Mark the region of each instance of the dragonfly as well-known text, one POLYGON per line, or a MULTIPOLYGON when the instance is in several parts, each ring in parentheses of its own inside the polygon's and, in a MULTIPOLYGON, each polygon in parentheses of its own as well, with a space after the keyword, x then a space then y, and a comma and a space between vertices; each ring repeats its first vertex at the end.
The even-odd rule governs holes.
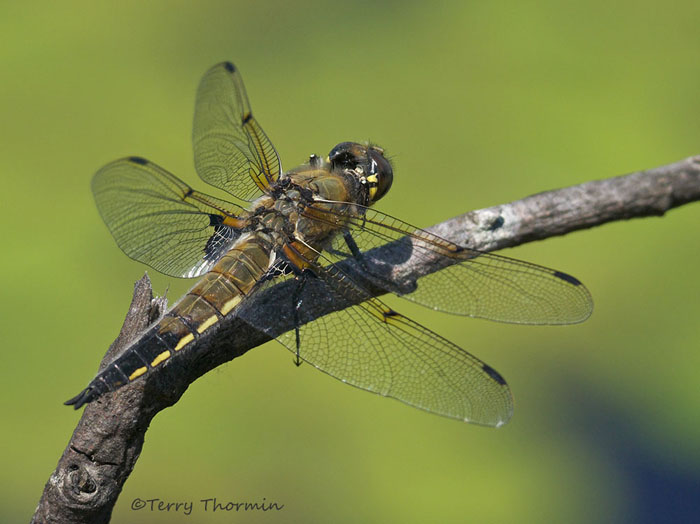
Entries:
POLYGON ((284 172, 277 151, 253 115, 239 69, 225 61, 205 72, 197 91, 193 131, 195 170, 203 181, 232 195, 233 202, 201 193, 158 165, 135 155, 109 163, 95 174, 91 185, 99 212, 118 245, 128 256, 172 277, 199 278, 189 292, 94 378, 85 389, 65 403, 78 408, 154 372, 182 353, 197 350, 197 340, 211 335, 224 317, 235 316, 281 343, 293 353, 297 366, 303 361, 344 382, 437 414, 485 426, 501 426, 511 418, 513 407, 512 392, 500 373, 467 351, 386 305, 369 287, 396 294, 429 308, 459 315, 520 324, 568 324, 582 322, 592 313, 592 298, 585 286, 575 277, 553 269, 459 245, 372 208, 391 188, 394 175, 392 165, 381 147, 369 143, 341 142, 324 158, 313 154, 305 164, 284 172), (400 257, 409 255, 420 262, 439 264, 443 269, 421 276, 408 289, 389 278, 390 271, 371 254, 383 246, 400 257), (257 300, 277 285, 286 285, 286 292, 274 303, 278 315, 262 314, 257 300), (315 319, 307 305, 319 302, 342 305, 315 319), (278 319, 289 320, 289 329, 280 335, 278 319), (348 270, 350 260, 359 271, 348 270))

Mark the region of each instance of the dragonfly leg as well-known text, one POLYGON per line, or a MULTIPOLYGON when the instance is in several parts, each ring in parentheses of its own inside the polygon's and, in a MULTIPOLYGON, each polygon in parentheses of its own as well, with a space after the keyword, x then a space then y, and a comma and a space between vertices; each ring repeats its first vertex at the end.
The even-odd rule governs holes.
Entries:
POLYGON ((366 271, 367 267, 364 261, 364 258, 360 250, 352 236, 350 232, 347 231, 343 233, 343 237, 347 246, 349 250, 349 253, 339 249, 327 248, 328 252, 340 258, 345 258, 351 255, 366 271))
POLYGON ((295 276, 295 280, 297 283, 292 296, 292 300, 294 309, 293 313, 293 317, 295 329, 295 340, 296 354, 294 362, 297 367, 301 365, 300 352, 300 311, 303 301, 301 295, 311 272, 308 270, 304 270, 295 276))
POLYGON ((353 256, 363 267, 365 269, 367 269, 364 260, 364 258, 360 250, 352 236, 349 231, 344 231, 343 236, 345 242, 353 256))
POLYGON ((343 238, 353 258, 367 275, 371 276, 378 286, 388 291, 398 295, 408 294, 416 290, 416 281, 397 284, 391 281, 379 272, 373 271, 367 263, 367 259, 361 251, 358 246, 352 235, 348 230, 343 233, 343 238))

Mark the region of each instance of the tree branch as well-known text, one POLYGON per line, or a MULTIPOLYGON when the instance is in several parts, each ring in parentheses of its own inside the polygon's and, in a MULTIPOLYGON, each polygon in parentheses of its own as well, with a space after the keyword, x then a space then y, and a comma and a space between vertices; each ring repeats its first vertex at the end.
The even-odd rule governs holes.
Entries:
MULTIPOLYGON (((237 317, 226 317, 192 344, 192 350, 183 353, 146 377, 88 404, 67 448, 46 485, 32 521, 36 523, 107 523, 117 499, 140 454, 145 434, 152 419, 158 412, 176 403, 192 382, 212 369, 267 341, 269 337, 255 330, 237 317)), ((431 227, 429 231, 458 244, 483 251, 491 251, 563 234, 617 220, 663 214, 670 209, 700 199, 700 155, 665 166, 628 175, 541 193, 510 203, 467 213, 431 227)), ((100 367, 108 364, 165 311, 165 299, 153 299, 149 280, 146 276, 136 283, 131 306, 119 336, 111 346, 100 367)), ((372 251, 371 260, 392 267, 391 277, 399 288, 423 275, 440 269, 438 262, 415 258, 397 260, 397 250, 385 245, 372 251)), ((287 296, 291 289, 284 282, 255 297, 255 307, 280 321, 276 328, 280 334, 293 328, 293 320, 275 310, 280 296, 287 296)), ((311 313, 312 319, 347 305, 318 301, 311 313)), ((362 271, 352 259, 340 263, 354 278, 361 279, 362 271)), ((360 280, 375 296, 383 293, 368 280, 360 280)))

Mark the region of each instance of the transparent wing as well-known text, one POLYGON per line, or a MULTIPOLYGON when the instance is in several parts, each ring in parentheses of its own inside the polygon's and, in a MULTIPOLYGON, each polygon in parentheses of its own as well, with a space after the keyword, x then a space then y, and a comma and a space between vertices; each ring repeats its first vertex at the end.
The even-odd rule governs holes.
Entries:
POLYGON ((436 264, 443 269, 419 278, 414 289, 402 294, 405 298, 434 309, 450 313, 504 322, 528 324, 567 324, 581 322, 589 316, 592 310, 592 299, 586 287, 574 277, 559 271, 511 258, 475 250, 460 246, 378 211, 358 206, 356 214, 347 214, 346 205, 339 203, 337 209, 341 211, 313 209, 309 215, 313 218, 335 224, 342 224, 351 237, 337 235, 329 250, 333 261, 356 255, 353 251, 360 250, 360 259, 378 285, 391 292, 403 293, 390 283, 401 276, 403 262, 415 256, 426 265, 436 264), (391 264, 380 263, 373 259, 372 250, 389 243, 391 264))
POLYGON ((101 168, 95 175, 92 182, 92 188, 99 212, 120 248, 131 258, 144 263, 165 274, 177 277, 195 277, 207 272, 227 250, 240 233, 237 226, 243 226, 245 213, 243 209, 231 203, 197 192, 173 175, 156 165, 140 157, 130 157, 115 161, 101 168))
MULTIPOLYGON (((296 304, 300 300, 303 306, 298 312, 299 336, 299 357, 318 369, 346 383, 437 414, 478 424, 496 427, 508 422, 513 410, 512 396, 505 380, 495 370, 461 348, 406 317, 394 311, 381 301, 372 297, 334 266, 320 267, 313 265, 315 276, 306 283, 301 294, 296 297, 292 281, 286 293, 275 295, 275 304, 282 316, 273 322, 260 314, 259 301, 245 301, 238 313, 245 321, 274 337, 280 321, 288 326, 296 304), (330 304, 339 310, 312 321, 312 308, 321 303, 330 304), (345 309, 338 309, 354 303, 345 309)), ((291 330, 276 338, 292 352, 297 352, 297 333, 291 330)))
POLYGON ((206 182, 224 190, 242 200, 251 201, 279 177, 282 168, 277 152, 253 116, 240 73, 231 62, 224 62, 212 67, 203 77, 198 88, 195 111, 193 135, 194 156, 197 173, 206 182))

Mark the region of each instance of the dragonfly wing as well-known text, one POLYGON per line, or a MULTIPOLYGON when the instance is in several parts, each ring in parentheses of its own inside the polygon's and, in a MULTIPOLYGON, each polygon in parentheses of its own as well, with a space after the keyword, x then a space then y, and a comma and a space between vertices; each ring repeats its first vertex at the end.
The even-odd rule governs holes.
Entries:
POLYGON ((99 212, 119 246, 129 257, 144 263, 167 275, 190 278, 198 276, 208 271, 229 248, 239 235, 244 220, 237 217, 245 216, 245 211, 234 204, 197 192, 169 172, 140 157, 130 157, 115 161, 101 168, 95 175, 92 182, 92 188, 99 212))
POLYGON ((244 201, 250 201, 263 192, 279 177, 281 170, 279 157, 271 142, 253 116, 240 73, 231 62, 224 62, 212 67, 201 80, 197 94, 193 132, 193 141, 195 165, 198 174, 206 182, 226 191, 244 201))
MULTIPOLYGON (((335 237, 329 251, 334 262, 349 257, 357 257, 377 285, 391 292, 397 292, 396 279, 400 280, 409 265, 414 268, 416 263, 420 266, 419 279, 401 296, 427 307, 450 313, 504 322, 528 324, 567 324, 581 322, 589 316, 592 310, 592 298, 586 287, 574 277, 562 272, 516 259, 479 251, 458 245, 400 220, 372 209, 357 206, 358 210, 354 215, 345 215, 343 223, 347 234, 335 237), (383 258, 393 260, 390 265, 373 256, 379 246, 385 249, 383 258), (432 273, 427 273, 427 269, 442 268, 432 273)), ((321 212, 316 208, 311 217, 337 224, 342 213, 334 214, 332 204, 329 210, 321 212)))
POLYGON ((504 379, 492 368, 456 345, 408 318, 394 311, 381 301, 372 297, 335 266, 320 267, 313 265, 313 275, 304 286, 302 291, 297 297, 293 280, 287 274, 286 292, 274 295, 274 302, 282 317, 274 322, 260 315, 259 301, 246 301, 238 313, 242 319, 277 339, 293 353, 297 353, 297 332, 293 329, 281 335, 276 332, 281 321, 285 326, 299 325, 299 357, 318 369, 348 384, 385 396, 395 398, 407 404, 441 415, 487 426, 500 426, 510 419, 513 409, 511 393, 504 379), (320 303, 337 310, 317 319, 313 311, 320 303), (302 303, 293 322, 295 306, 302 303))

